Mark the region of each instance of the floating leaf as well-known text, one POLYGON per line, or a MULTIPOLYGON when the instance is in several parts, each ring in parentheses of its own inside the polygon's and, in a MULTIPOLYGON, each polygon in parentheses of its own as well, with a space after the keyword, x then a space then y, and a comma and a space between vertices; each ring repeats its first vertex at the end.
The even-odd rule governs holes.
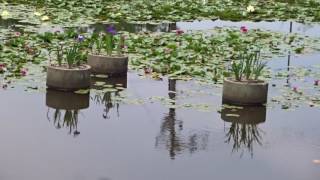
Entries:
POLYGON ((240 115, 238 114, 226 114, 227 117, 240 117, 240 115))
POLYGON ((114 88, 105 88, 101 91, 106 92, 117 92, 118 90, 114 88))
POLYGON ((95 81, 95 86, 102 86, 106 84, 105 82, 97 81, 96 83, 95 81))
POLYGON ((74 93, 79 94, 88 94, 90 91, 90 89, 79 89, 81 90, 74 91, 74 93))

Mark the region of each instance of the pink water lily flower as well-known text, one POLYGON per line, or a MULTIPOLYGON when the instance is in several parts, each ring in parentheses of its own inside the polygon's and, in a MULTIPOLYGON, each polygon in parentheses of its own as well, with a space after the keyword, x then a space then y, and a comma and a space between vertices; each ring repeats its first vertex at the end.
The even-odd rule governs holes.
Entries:
POLYGON ((0 73, 5 72, 7 70, 5 64, 0 64, 0 73))
POLYGON ((152 72, 152 68, 148 67, 149 68, 145 67, 144 70, 145 74, 151 74, 152 72))
POLYGON ((121 49, 128 49, 128 46, 124 45, 121 45, 121 49))
POLYGON ((184 31, 180 29, 177 29, 176 32, 177 35, 180 35, 184 33, 184 31))
POLYGON ((241 25, 240 30, 242 33, 247 33, 248 31, 248 30, 246 26, 242 26, 241 25))
POLYGON ((22 36, 21 35, 21 33, 19 32, 15 32, 15 36, 18 37, 22 36))
POLYGON ((296 86, 294 86, 293 89, 294 92, 297 92, 298 91, 298 87, 296 86))
POLYGON ((21 68, 20 71, 20 75, 22 76, 26 76, 28 71, 29 70, 25 68, 21 68))

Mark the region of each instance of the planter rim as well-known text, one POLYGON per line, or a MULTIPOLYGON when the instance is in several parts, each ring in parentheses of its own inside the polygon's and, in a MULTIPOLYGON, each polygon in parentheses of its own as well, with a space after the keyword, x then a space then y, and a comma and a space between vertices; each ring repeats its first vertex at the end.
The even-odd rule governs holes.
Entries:
POLYGON ((225 78, 224 81, 236 84, 243 85, 255 86, 258 85, 267 85, 268 83, 268 82, 261 80, 244 81, 237 81, 232 78, 225 78))
POLYGON ((127 55, 117 56, 119 55, 113 56, 106 55, 94 54, 89 54, 89 56, 101 57, 105 57, 110 58, 119 59, 128 58, 128 56, 127 55))
POLYGON ((91 66, 86 64, 82 64, 84 65, 80 65, 84 67, 83 69, 71 69, 59 66, 55 66, 49 65, 46 67, 49 68, 58 70, 69 71, 83 71, 90 70, 91 68, 91 66))

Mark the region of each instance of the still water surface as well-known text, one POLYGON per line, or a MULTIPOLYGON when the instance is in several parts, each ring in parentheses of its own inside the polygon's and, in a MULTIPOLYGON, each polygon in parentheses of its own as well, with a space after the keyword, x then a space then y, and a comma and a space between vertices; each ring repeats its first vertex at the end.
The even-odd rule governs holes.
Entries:
POLYGON ((157 102, 148 101, 149 97, 158 96, 176 99, 176 102, 205 102, 217 106, 221 106, 221 89, 188 82, 167 80, 159 81, 143 79, 134 73, 129 73, 127 78, 117 79, 111 83, 123 83, 132 97, 144 99, 145 103, 138 105, 128 103, 113 104, 107 96, 105 103, 101 103, 95 98, 95 94, 85 95, 73 95, 48 91, 44 93, 28 93, 18 89, 0 91, 0 115, 0 141, 2 145, 0 157, 2 163, 0 169, 0 177, 7 180, 22 179, 46 179, 103 180, 112 179, 116 180, 167 179, 232 179, 236 178, 247 179, 266 179, 317 180, 320 176, 320 166, 312 162, 316 159, 320 159, 320 132, 319 109, 304 106, 292 111, 286 111, 279 108, 267 108, 263 107, 239 110, 240 118, 231 117, 227 116, 229 110, 203 112, 192 108, 175 109, 166 107, 157 102), (54 113, 57 108, 73 111, 74 107, 79 109, 76 124, 63 124, 63 118, 59 126, 54 120, 54 113), (187 90, 202 92, 196 95, 185 95, 187 90))
MULTIPOLYGON (((112 99, 118 93, 106 93, 99 97, 93 89, 89 95, 79 95, 50 91, 29 93, 18 87, 13 89, 0 90, 0 141, 2 145, 0 156, 0 179, 7 180, 25 179, 30 180, 117 180, 190 180, 199 179, 204 180, 219 179, 223 180, 236 179, 285 180, 318 180, 320 176, 320 166, 312 161, 320 158, 320 108, 302 105, 294 110, 285 110, 273 104, 267 107, 246 108, 235 112, 229 109, 219 110, 221 106, 221 87, 202 85, 192 82, 168 80, 156 81, 141 77, 135 72, 129 72, 127 77, 107 80, 110 84, 121 84, 125 89, 117 95, 124 93, 131 97, 132 103, 118 103, 112 99), (173 108, 152 100, 155 97, 169 98, 173 106, 176 103, 209 104, 209 111, 195 108, 173 108), (234 113, 239 114, 238 118, 229 115, 234 113)), ((286 57, 275 59, 268 64, 274 70, 290 70, 294 66, 309 68, 319 62, 320 54, 306 56, 290 57, 290 63, 286 57)), ((240 26, 244 23, 226 22, 222 25, 220 21, 203 21, 189 25, 185 22, 174 25, 162 25, 160 30, 153 26, 154 31, 165 31, 180 28, 185 30, 213 28, 217 26, 240 26)), ((279 93, 279 88, 289 83, 302 85, 313 80, 300 82, 289 76, 285 79, 271 80, 269 84, 276 84, 275 88, 270 86, 270 99, 279 93)), ((287 32, 288 22, 275 23, 261 22, 247 25, 254 27, 287 32)), ((307 27, 296 23, 292 31, 315 36, 319 25, 307 27)), ((142 25, 137 31, 147 28, 142 25)), ((8 26, 8 22, 1 25, 8 26)))

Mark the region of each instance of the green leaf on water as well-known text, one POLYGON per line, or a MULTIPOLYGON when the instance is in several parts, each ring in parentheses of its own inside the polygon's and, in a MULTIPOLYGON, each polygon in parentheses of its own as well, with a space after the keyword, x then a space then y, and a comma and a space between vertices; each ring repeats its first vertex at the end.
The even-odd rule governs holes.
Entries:
POLYGON ((226 114, 227 117, 240 117, 240 115, 238 114, 226 114))
POLYGON ((116 87, 116 89, 121 90, 127 89, 123 87, 116 87))
POLYGON ((103 85, 103 87, 108 88, 113 88, 113 85, 109 84, 105 84, 107 85, 103 85))
POLYGON ((81 90, 74 91, 74 93, 79 94, 88 94, 90 91, 90 89, 79 89, 81 90))
POLYGON ((101 91, 106 92, 117 92, 118 90, 114 88, 105 88, 101 91))
POLYGON ((97 81, 96 83, 95 81, 95 86, 102 86, 106 84, 106 83, 101 81, 97 81))

